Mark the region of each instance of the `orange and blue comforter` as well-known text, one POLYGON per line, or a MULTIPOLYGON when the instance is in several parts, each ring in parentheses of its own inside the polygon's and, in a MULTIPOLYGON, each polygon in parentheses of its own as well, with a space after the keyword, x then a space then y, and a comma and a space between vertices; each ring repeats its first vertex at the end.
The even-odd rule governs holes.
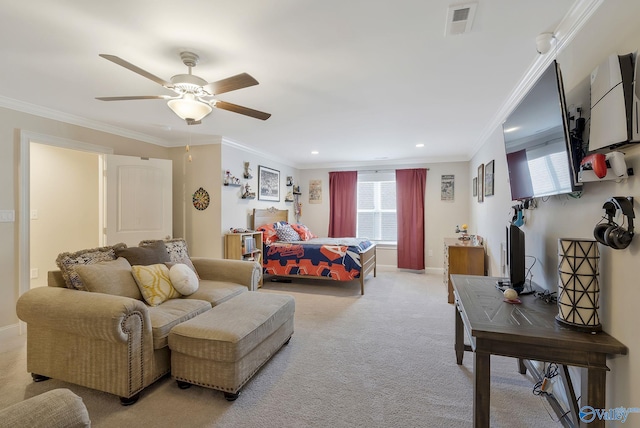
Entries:
POLYGON ((362 268, 360 260, 360 253, 372 246, 372 241, 355 238, 317 238, 305 241, 283 242, 278 241, 264 247, 263 270, 266 275, 298 275, 320 277, 341 281, 347 281, 359 278, 362 268))

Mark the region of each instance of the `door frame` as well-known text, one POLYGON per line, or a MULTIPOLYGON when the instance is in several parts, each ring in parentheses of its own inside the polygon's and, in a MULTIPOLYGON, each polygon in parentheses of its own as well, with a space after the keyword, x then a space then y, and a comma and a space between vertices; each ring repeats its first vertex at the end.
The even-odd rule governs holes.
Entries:
MULTIPOLYGON (((108 147, 96 145, 84 142, 28 131, 20 130, 20 163, 19 186, 19 249, 18 253, 19 265, 19 296, 30 289, 30 144, 35 143, 55 146, 70 149, 98 154, 100 158, 101 169, 103 164, 102 157, 106 154, 113 154, 113 149, 108 147)), ((100 230, 103 230, 104 218, 103 199, 102 195, 104 187, 102 171, 100 172, 99 185, 100 199, 99 218, 100 230)))

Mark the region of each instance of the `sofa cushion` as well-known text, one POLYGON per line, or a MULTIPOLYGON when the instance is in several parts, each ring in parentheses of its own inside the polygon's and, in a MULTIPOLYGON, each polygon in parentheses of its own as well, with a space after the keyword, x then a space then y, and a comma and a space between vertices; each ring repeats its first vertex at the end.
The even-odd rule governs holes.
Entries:
POLYGON ((195 272, 185 264, 177 263, 169 268, 169 276, 172 284, 177 291, 182 295, 189 295, 197 291, 199 284, 198 278, 195 272))
POLYGON ((149 308, 149 312, 152 330, 153 342, 154 349, 159 349, 167 346, 169 332, 175 326, 211 309, 211 304, 205 301, 193 299, 173 299, 165 302, 161 305, 149 308))
POLYGON ((164 263, 170 261, 165 245, 162 241, 156 241, 148 246, 140 247, 118 248, 115 252, 116 256, 126 258, 132 266, 137 265, 150 265, 164 263))
POLYGON ((249 291, 247 287, 236 283, 208 280, 200 280, 198 290, 192 294, 183 298, 186 299, 197 299, 207 301, 213 306, 215 306, 236 296, 244 292, 249 291))
POLYGON ((125 258, 120 257, 115 260, 99 262, 89 265, 80 265, 75 268, 77 272, 88 291, 134 298, 138 300, 142 300, 142 296, 135 280, 132 274, 131 266, 125 258))
POLYGON ((178 263, 186 264, 188 266, 194 271, 199 278, 197 271, 190 259, 187 246, 186 240, 182 238, 175 238, 173 239, 168 239, 163 241, 153 240, 143 240, 138 245, 142 247, 152 245, 158 242, 162 242, 165 246, 167 252, 169 256, 169 262, 173 264, 178 263))
POLYGON ((169 276, 169 270, 166 265, 161 263, 150 265, 132 265, 132 271, 134 278, 145 301, 151 306, 157 306, 168 300, 180 297, 180 295, 171 283, 169 276))
POLYGON ((103 261, 116 260, 115 251, 122 248, 126 248, 126 244, 120 243, 115 245, 77 251, 72 253, 66 252, 59 254, 56 260, 56 264, 60 268, 63 277, 68 288, 83 290, 87 290, 75 269, 77 266, 91 264, 103 261))

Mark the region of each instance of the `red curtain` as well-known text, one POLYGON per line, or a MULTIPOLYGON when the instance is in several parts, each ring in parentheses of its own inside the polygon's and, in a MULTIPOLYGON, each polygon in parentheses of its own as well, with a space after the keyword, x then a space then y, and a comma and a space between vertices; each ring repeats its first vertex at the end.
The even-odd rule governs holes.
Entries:
POLYGON ((398 268, 421 270, 425 269, 424 238, 425 231, 424 216, 425 193, 427 169, 405 169, 396 171, 397 227, 397 248, 398 268))
POLYGON ((339 172, 329 172, 330 213, 328 237, 356 237, 357 211, 357 181, 358 175, 357 171, 343 171, 339 172))

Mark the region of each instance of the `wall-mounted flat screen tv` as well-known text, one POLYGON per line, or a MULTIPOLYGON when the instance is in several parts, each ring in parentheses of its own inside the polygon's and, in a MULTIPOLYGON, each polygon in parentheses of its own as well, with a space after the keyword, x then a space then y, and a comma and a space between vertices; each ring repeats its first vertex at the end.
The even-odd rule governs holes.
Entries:
POLYGON ((577 180, 575 160, 572 152, 567 113, 562 80, 559 67, 554 60, 503 123, 503 131, 512 200, 520 200, 574 192, 579 189, 581 184, 577 180))

